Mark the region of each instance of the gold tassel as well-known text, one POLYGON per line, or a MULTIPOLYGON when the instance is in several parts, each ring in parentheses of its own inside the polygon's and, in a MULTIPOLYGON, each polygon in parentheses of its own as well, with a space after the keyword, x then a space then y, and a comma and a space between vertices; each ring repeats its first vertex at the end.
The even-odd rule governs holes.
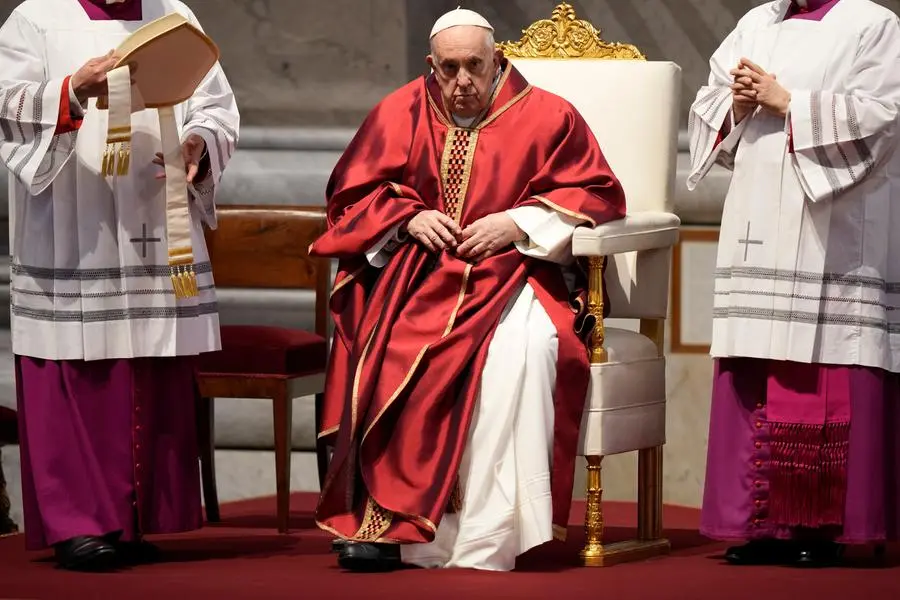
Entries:
POLYGON ((111 150, 108 143, 106 149, 104 152, 102 162, 101 171, 101 175, 106 176, 108 175, 110 158, 111 150))
POLYGON ((171 278, 176 298, 181 299, 199 296, 197 280, 192 265, 182 265, 180 266, 172 266, 171 278))
POLYGON ((110 159, 109 161, 107 175, 110 176, 114 175, 115 171, 118 153, 118 148, 121 146, 117 143, 113 144, 110 150, 110 159))
POLYGON ((127 175, 130 163, 130 142, 124 142, 119 145, 118 156, 119 159, 117 172, 119 176, 127 175))
POLYGON ((184 294, 181 286, 181 282, 180 275, 177 267, 172 267, 172 271, 171 278, 176 298, 180 299, 184 298, 184 294))

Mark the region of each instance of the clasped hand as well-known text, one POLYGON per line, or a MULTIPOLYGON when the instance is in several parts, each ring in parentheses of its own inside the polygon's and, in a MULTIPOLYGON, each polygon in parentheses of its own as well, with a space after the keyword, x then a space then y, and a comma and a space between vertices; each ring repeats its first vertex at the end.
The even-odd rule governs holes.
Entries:
POLYGON ((490 214, 475 221, 463 229, 451 218, 438 210, 427 210, 419 213, 408 222, 406 232, 431 251, 436 252, 449 249, 453 250, 458 257, 475 262, 483 260, 495 254, 515 242, 525 238, 525 234, 507 214, 503 213, 490 214))
POLYGON ((776 116, 785 117, 788 111, 791 99, 791 94, 778 83, 774 74, 770 74, 748 59, 742 58, 737 67, 730 72, 735 81, 731 85, 733 101, 733 110, 736 124, 741 121, 755 110, 758 105, 764 110, 776 116))

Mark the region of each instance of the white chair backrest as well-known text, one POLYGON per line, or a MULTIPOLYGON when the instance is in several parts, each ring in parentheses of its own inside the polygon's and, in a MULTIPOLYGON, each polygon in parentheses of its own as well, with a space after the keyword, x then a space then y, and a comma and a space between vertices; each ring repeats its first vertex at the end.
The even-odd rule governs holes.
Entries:
POLYGON ((571 102, 588 123, 613 171, 625 189, 628 212, 649 211, 672 212, 676 169, 681 83, 681 69, 676 63, 635 60, 617 60, 593 58, 513 58, 509 60, 532 85, 556 94, 571 102))

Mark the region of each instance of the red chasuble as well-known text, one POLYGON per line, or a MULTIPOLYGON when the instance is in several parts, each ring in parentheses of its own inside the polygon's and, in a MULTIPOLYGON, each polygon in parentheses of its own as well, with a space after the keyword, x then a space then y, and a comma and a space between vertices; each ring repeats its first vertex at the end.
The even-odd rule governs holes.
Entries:
POLYGON ((431 541, 457 485, 457 477, 490 340, 507 303, 529 282, 559 331, 552 482, 555 524, 564 528, 568 520, 580 423, 588 386, 589 366, 585 345, 575 331, 583 301, 571 301, 559 266, 524 256, 513 247, 475 265, 458 258, 450 251, 434 255, 410 239, 403 243, 381 270, 369 266, 364 253, 421 210, 438 209, 453 217, 463 227, 484 216, 520 206, 540 204, 593 225, 625 216, 624 194, 586 123, 567 101, 532 86, 506 62, 488 113, 470 129, 454 126, 433 76, 415 81, 387 97, 370 114, 337 165, 327 188, 329 230, 310 247, 313 254, 341 259, 331 302, 336 329, 328 376, 320 436, 333 440, 335 450, 316 512, 319 526, 346 539, 411 543, 431 541))

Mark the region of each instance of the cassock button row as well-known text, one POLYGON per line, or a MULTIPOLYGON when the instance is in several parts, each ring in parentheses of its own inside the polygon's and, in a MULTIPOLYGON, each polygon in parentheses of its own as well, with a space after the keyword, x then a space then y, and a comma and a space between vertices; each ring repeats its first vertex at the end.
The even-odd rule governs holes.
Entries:
POLYGON ((757 409, 760 410, 764 407, 762 403, 757 403, 756 406, 757 409))
POLYGON ((762 505, 762 501, 758 499, 754 501, 754 503, 757 508, 761 506, 762 505))
POLYGON ((756 449, 761 449, 762 447, 762 442, 757 441, 755 444, 754 443, 756 449))
POLYGON ((763 463, 762 462, 761 460, 756 460, 754 463, 757 468, 761 468, 763 463))
POLYGON ((759 480, 755 480, 754 482, 754 486, 758 488, 762 487, 762 482, 759 480))
POLYGON ((762 422, 760 421, 756 421, 755 425, 757 429, 763 428, 762 427, 762 422))

